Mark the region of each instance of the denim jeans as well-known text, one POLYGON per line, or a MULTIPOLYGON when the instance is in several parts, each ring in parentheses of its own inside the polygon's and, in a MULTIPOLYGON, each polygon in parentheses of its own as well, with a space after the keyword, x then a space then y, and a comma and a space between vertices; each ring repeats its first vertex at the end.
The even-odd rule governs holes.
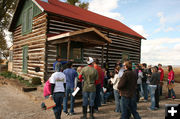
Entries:
MULTIPOLYGON (((175 93, 173 89, 172 87, 172 89, 168 89, 168 97, 171 98, 171 94, 172 92, 172 96, 176 97, 175 93)), ((170 82, 172 83, 173 84, 174 84, 174 80, 170 82)), ((167 81, 167 83, 168 83, 168 82, 167 81)))
POLYGON ((64 92, 57 92, 59 93, 54 93, 53 96, 54 101, 56 104, 56 105, 53 109, 56 119, 60 119, 61 117, 62 101, 63 103, 64 92))
POLYGON ((150 92, 151 100, 151 105, 150 107, 153 111, 155 108, 155 91, 157 87, 157 85, 149 85, 150 92))
POLYGON ((114 93, 112 92, 108 91, 110 92, 106 92, 104 95, 104 99, 105 103, 106 103, 109 97, 110 96, 114 93))
POLYGON ((121 119, 129 119, 129 113, 131 112, 133 115, 134 119, 141 119, 141 117, 140 117, 138 112, 136 111, 137 109, 136 96, 134 93, 134 97, 130 98, 123 96, 121 96, 121 119))
POLYGON ((141 96, 143 96, 145 100, 148 100, 148 94, 147 83, 142 83, 141 86, 141 96))
POLYGON ((101 98, 101 104, 105 104, 104 96, 104 92, 102 87, 100 92, 101 98))
POLYGON ((63 100, 63 111, 67 113, 68 112, 67 108, 67 104, 69 95, 70 95, 70 113, 74 113, 74 97, 72 96, 72 92, 74 92, 74 89, 69 87, 66 87, 66 91, 65 96, 63 100))
POLYGON ((89 103, 89 106, 92 106, 93 108, 94 104, 94 103, 96 92, 83 92, 83 106, 87 107, 89 103))
POLYGON ((162 96, 162 85, 160 85, 159 88, 159 96, 162 96))
POLYGON ((121 103, 120 95, 117 89, 116 91, 114 88, 114 94, 116 109, 115 107, 115 112, 121 112, 120 101, 121 103))
POLYGON ((137 84, 136 93, 136 101, 139 102, 139 99, 141 95, 141 88, 140 84, 137 84))
POLYGON ((160 94, 159 96, 160 85, 157 85, 157 87, 155 91, 155 107, 159 108, 159 98, 160 94))
POLYGON ((168 90, 168 97, 171 98, 171 94, 172 92, 172 96, 176 97, 175 93, 173 89, 172 87, 172 89, 168 90))
POLYGON ((98 111, 98 107, 102 106, 101 105, 101 97, 100 93, 101 89, 101 84, 97 84, 99 85, 96 85, 96 93, 94 105, 94 109, 97 109, 98 111))

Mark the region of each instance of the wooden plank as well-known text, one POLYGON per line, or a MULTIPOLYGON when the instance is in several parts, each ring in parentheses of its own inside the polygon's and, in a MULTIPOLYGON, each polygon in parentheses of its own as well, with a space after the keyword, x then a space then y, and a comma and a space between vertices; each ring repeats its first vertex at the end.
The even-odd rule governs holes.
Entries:
POLYGON ((103 66, 103 64, 104 60, 103 62, 104 56, 104 46, 102 46, 102 51, 101 62, 101 66, 103 66))
POLYGON ((67 61, 69 61, 70 57, 70 49, 71 41, 69 37, 68 41, 67 52, 67 61))

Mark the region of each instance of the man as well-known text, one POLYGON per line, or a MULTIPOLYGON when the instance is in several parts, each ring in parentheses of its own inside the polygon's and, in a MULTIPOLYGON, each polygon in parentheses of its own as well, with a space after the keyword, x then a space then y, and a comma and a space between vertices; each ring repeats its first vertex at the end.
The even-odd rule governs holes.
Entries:
POLYGON ((148 87, 147 82, 147 74, 148 72, 147 65, 148 64, 144 63, 142 65, 143 79, 142 77, 141 91, 143 92, 141 92, 144 97, 144 101, 147 102, 148 98, 148 90, 147 85, 148 87))
POLYGON ((93 112, 94 112, 93 108, 94 104, 96 89, 95 81, 98 80, 98 73, 96 69, 94 69, 93 64, 94 61, 92 57, 88 57, 87 62, 88 66, 84 67, 81 71, 80 76, 79 74, 79 78, 82 82, 82 76, 83 78, 83 84, 82 88, 83 96, 83 117, 80 118, 83 119, 87 119, 87 107, 89 103, 90 109, 90 119, 94 119, 93 112))
POLYGON ((160 85, 159 89, 160 87, 159 91, 159 95, 162 96, 162 90, 163 82, 164 74, 164 70, 162 68, 162 64, 158 64, 158 72, 160 72, 160 85))
POLYGON ((66 115, 70 114, 71 115, 75 114, 74 113, 74 97, 72 95, 73 91, 74 93, 75 87, 75 78, 76 78, 78 74, 77 73, 72 67, 73 66, 72 62, 68 62, 67 65, 67 69, 66 69, 62 72, 65 74, 66 78, 66 91, 65 96, 63 102, 63 112, 67 114, 66 115), (68 113, 67 106, 68 98, 69 94, 71 99, 70 106, 70 113, 68 113))
POLYGON ((137 110, 136 95, 137 78, 137 77, 134 71, 132 71, 132 65, 131 61, 126 61, 125 60, 124 65, 125 70, 118 84, 118 88, 120 93, 121 99, 121 119, 128 119, 129 117, 129 109, 130 111, 133 115, 135 119, 140 119, 140 117, 137 111, 135 110, 137 110))
POLYGON ((55 67, 57 63, 60 63, 61 65, 62 70, 63 69, 63 65, 64 65, 69 61, 62 61, 60 57, 56 57, 56 60, 53 65, 53 70, 57 71, 56 70, 56 67, 55 67))
POLYGON ((101 89, 101 80, 103 80, 102 77, 103 79, 102 75, 102 71, 101 67, 98 66, 99 60, 95 58, 94 61, 93 65, 96 70, 97 70, 98 74, 98 80, 95 81, 96 87, 96 93, 94 105, 94 111, 97 112, 98 112, 98 107, 101 106, 101 97, 100 93, 101 89))
POLYGON ((61 107, 63 100, 66 84, 66 78, 64 74, 63 72, 62 74, 62 69, 60 68, 62 68, 60 63, 57 63, 56 66, 56 72, 52 74, 49 80, 49 81, 51 85, 51 93, 50 98, 52 99, 53 97, 55 104, 56 102, 56 106, 53 108, 54 114, 56 119, 61 119, 61 107))

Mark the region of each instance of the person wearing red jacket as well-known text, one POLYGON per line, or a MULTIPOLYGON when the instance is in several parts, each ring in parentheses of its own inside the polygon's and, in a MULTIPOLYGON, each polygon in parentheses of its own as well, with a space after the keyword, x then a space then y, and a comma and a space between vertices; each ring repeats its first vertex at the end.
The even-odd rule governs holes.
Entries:
POLYGON ((162 96, 162 92, 163 82, 164 74, 164 70, 162 68, 162 64, 158 64, 158 72, 160 72, 160 84, 159 95, 162 96))
POLYGON ((173 69, 171 65, 169 65, 168 68, 169 73, 168 74, 168 80, 167 84, 169 85, 168 88, 168 98, 171 98, 171 92, 172 94, 172 98, 175 99, 176 97, 175 93, 173 89, 174 81, 174 73, 173 69))
POLYGON ((102 73, 103 72, 100 66, 98 66, 99 62, 100 61, 96 58, 95 57, 94 62, 93 64, 95 69, 97 70, 98 74, 98 80, 95 81, 96 87, 96 94, 95 98, 94 107, 95 112, 98 112, 99 111, 98 108, 99 107, 101 106, 101 97, 100 92, 102 87, 101 86, 101 81, 103 80, 102 73))

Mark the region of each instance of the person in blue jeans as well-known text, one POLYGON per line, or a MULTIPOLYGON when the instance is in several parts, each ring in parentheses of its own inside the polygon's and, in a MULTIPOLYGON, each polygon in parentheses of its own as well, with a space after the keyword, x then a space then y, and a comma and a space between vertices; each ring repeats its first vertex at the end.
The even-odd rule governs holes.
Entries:
POLYGON ((88 57, 87 62, 88 66, 87 66, 83 68, 82 68, 81 72, 79 76, 80 81, 83 81, 82 91, 83 93, 83 106, 82 104, 83 110, 82 109, 83 115, 81 118, 82 119, 87 119, 87 107, 89 103, 90 109, 90 119, 94 119, 94 114, 93 116, 94 110, 94 103, 96 92, 96 88, 95 81, 98 80, 98 71, 93 67, 93 63, 94 61, 92 57, 88 57))
POLYGON ((73 64, 72 62, 68 62, 67 65, 67 69, 66 69, 62 72, 65 74, 66 78, 66 89, 65 96, 63 102, 63 112, 67 114, 65 115, 71 114, 69 115, 73 115, 74 113, 74 97, 72 96, 72 92, 73 93, 75 89, 77 84, 75 84, 75 79, 78 75, 76 71, 72 68, 73 64), (70 111, 68 114, 67 104, 68 100, 68 96, 70 95, 70 111))
POLYGON ((121 77, 122 76, 124 72, 124 68, 123 67, 119 67, 122 65, 117 65, 115 68, 115 73, 114 77, 110 79, 113 85, 113 89, 115 101, 116 109, 115 107, 115 112, 119 112, 117 113, 121 112, 120 105, 120 100, 121 100, 119 92, 117 87, 121 77), (121 73, 121 75, 118 74, 121 73))
POLYGON ((157 88, 158 83, 160 79, 160 76, 158 72, 156 71, 158 71, 156 67, 152 67, 151 69, 152 73, 150 80, 150 85, 149 85, 151 100, 151 105, 148 109, 152 110, 156 110, 157 109, 156 104, 155 96, 155 92, 157 88))
POLYGON ((62 110, 61 108, 63 100, 64 94, 66 87, 66 77, 62 71, 62 68, 60 63, 57 63, 56 66, 56 72, 52 74, 50 78, 49 77, 49 81, 51 85, 51 95, 49 97, 54 100, 54 101, 56 104, 55 108, 54 106, 53 108, 54 114, 56 119, 61 119, 61 110, 62 110))
POLYGON ((130 61, 126 61, 125 60, 124 65, 125 70, 118 84, 118 88, 120 93, 121 99, 121 119, 129 119, 130 113, 132 113, 134 118, 137 119, 141 119, 141 117, 140 117, 138 112, 135 110, 137 110, 136 95, 137 78, 137 76, 133 70, 132 72, 132 62, 130 61))

